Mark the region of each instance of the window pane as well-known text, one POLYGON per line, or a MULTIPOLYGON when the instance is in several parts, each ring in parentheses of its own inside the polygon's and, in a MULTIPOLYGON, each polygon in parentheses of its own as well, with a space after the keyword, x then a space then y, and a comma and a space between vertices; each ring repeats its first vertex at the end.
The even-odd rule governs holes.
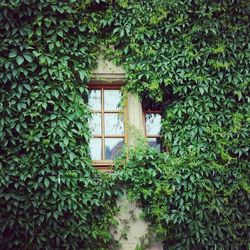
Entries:
POLYGON ((106 114, 104 115, 105 121, 105 134, 108 135, 123 135, 124 133, 124 128, 123 115, 121 114, 106 114))
POLYGON ((158 151, 160 152, 161 150, 161 146, 160 139, 158 138, 147 138, 148 144, 150 147, 154 148, 158 151))
POLYGON ((89 101, 89 106, 90 106, 92 110, 101 110, 101 90, 90 90, 89 101))
POLYGON ((91 131, 93 135, 100 135, 101 133, 101 113, 94 113, 93 112, 92 117, 89 124, 91 131))
POLYGON ((147 113, 146 116, 146 134, 149 135, 158 135, 160 134, 161 122, 161 115, 159 114, 151 113, 147 113))
POLYGON ((124 139, 122 138, 106 138, 105 141, 105 159, 108 160, 113 160, 115 156, 119 155, 119 154, 121 151, 121 149, 124 144, 124 139))
POLYGON ((90 141, 90 149, 91 159, 94 160, 100 160, 102 159, 101 154, 101 139, 99 138, 92 138, 90 141))
POLYGON ((117 110, 119 109, 119 105, 121 98, 121 94, 119 90, 104 90, 104 110, 117 110))

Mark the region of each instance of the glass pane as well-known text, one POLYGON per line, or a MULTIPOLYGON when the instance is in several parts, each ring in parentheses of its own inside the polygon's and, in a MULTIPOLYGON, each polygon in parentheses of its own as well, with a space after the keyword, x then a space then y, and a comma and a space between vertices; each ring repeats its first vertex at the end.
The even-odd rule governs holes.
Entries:
POLYGON ((158 138, 147 138, 148 142, 148 145, 153 148, 154 148, 158 151, 160 152, 161 150, 161 146, 160 139, 158 138))
POLYGON ((106 114, 104 115, 105 123, 105 134, 108 135, 123 135, 124 133, 124 128, 123 115, 121 114, 106 114))
POLYGON ((90 149, 91 159, 94 160, 100 160, 102 159, 101 154, 101 139, 99 138, 92 138, 90 141, 90 149))
POLYGON ((119 105, 121 98, 121 94, 119 90, 104 90, 104 110, 117 110, 119 109, 119 105))
POLYGON ((113 160, 115 156, 119 155, 119 154, 121 151, 122 147, 124 144, 124 139, 122 138, 106 138, 105 141, 105 159, 108 160, 113 160))
POLYGON ((94 113, 93 112, 92 117, 89 124, 91 131, 93 135, 100 135, 101 133, 101 113, 94 113))
POLYGON ((89 101, 88 103, 92 110, 101 110, 101 90, 90 90, 89 101))
POLYGON ((151 113, 147 113, 146 116, 146 134, 149 135, 158 135, 160 134, 161 122, 161 115, 159 114, 151 113))

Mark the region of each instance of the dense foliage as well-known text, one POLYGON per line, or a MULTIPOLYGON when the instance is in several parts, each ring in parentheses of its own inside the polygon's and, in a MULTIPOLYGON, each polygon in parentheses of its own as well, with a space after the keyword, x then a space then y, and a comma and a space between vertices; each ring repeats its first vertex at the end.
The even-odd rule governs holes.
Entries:
POLYGON ((128 80, 125 89, 139 94, 145 105, 159 106, 163 107, 162 135, 163 141, 169 152, 170 158, 166 159, 161 155, 136 147, 135 152, 130 152, 129 160, 124 164, 119 177, 128 184, 131 197, 141 203, 146 217, 158 228, 156 232, 163 234, 166 249, 248 249, 250 240, 249 229, 250 223, 248 218, 250 213, 249 176, 250 101, 249 97, 250 81, 249 67, 250 59, 250 28, 250 5, 245 1, 186 1, 143 1, 143 5, 136 1, 123 1, 122 12, 116 11, 116 18, 113 41, 118 51, 116 57, 126 66, 128 80))
POLYGON ((88 93, 86 86, 92 69, 95 65, 98 52, 103 48, 106 56, 123 65, 127 74, 126 90, 139 94, 145 103, 154 104, 163 107, 162 136, 171 156, 167 161, 164 155, 158 156, 144 149, 137 157, 132 155, 118 177, 130 186, 131 196, 141 201, 148 219, 157 223, 168 244, 176 248, 186 249, 185 238, 193 246, 210 248, 245 247, 249 238, 246 227, 250 223, 246 219, 249 214, 249 183, 247 165, 249 157, 249 114, 250 47, 249 36, 249 4, 247 0, 210 1, 196 0, 169 1, 161 0, 86 0, 5 0, 0 2, 0 114, 0 207, 0 248, 26 248, 76 248, 93 249, 110 248, 113 241, 108 227, 115 223, 113 216, 116 209, 115 200, 118 189, 112 176, 102 175, 91 166, 88 150, 89 131, 87 122, 90 116, 86 103, 88 93), (165 197, 160 190, 166 188, 173 191, 165 197), (205 206, 209 218, 202 212, 205 206), (187 209, 196 202, 194 207, 187 209), (160 212, 157 216, 157 206, 160 212), (210 226, 206 228, 207 221, 210 226))
POLYGON ((124 65, 128 73, 127 89, 137 93, 146 100, 150 99, 161 104, 166 112, 162 125, 165 142, 173 154, 183 155, 189 150, 196 150, 202 154, 218 155, 218 148, 213 144, 222 136, 232 140, 231 150, 233 155, 245 157, 249 156, 249 112, 250 52, 249 21, 250 7, 248 1, 142 1, 143 5, 138 1, 125 5, 121 11, 115 10, 115 21, 112 40, 118 50, 117 56, 124 65))
POLYGON ((185 157, 173 157, 169 155, 160 153, 153 149, 147 147, 140 142, 136 146, 131 149, 129 154, 130 158, 126 161, 126 156, 120 158, 117 162, 117 167, 123 169, 118 172, 117 177, 121 184, 127 185, 128 196, 134 201, 138 201, 143 210, 144 218, 152 222, 152 227, 147 236, 147 239, 142 242, 142 248, 148 246, 152 241, 160 238, 163 239, 164 249, 237 249, 246 250, 249 242, 250 191, 249 180, 250 172, 247 165, 241 163, 236 159, 225 165, 219 164, 211 160, 205 160, 194 154, 191 154, 185 157))
POLYGON ((0 18, 1 50, 0 54, 1 80, 0 96, 1 100, 0 173, 0 249, 94 249, 107 248, 112 241, 112 236, 109 230, 109 226, 114 223, 113 214, 116 208, 115 203, 114 184, 110 177, 102 177, 91 165, 88 153, 88 142, 90 135, 87 121, 90 116, 86 103, 87 91, 86 86, 82 83, 87 81, 89 66, 95 62, 95 58, 91 50, 93 46, 97 44, 97 38, 87 31, 88 25, 80 22, 84 19, 84 2, 80 7, 77 1, 62 2, 40 1, 22 1, 1 1, 0 18))

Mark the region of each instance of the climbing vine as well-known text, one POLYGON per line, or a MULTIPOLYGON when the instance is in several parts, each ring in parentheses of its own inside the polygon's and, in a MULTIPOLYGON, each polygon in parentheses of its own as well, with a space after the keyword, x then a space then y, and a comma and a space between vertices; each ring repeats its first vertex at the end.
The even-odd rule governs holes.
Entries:
POLYGON ((116 222, 114 216, 117 209, 115 199, 121 193, 117 183, 128 185, 132 197, 141 202, 147 219, 158 224, 159 233, 173 249, 187 249, 183 242, 190 236, 189 246, 208 249, 228 247, 235 249, 246 249, 249 239, 247 215, 249 216, 249 172, 247 166, 249 155, 249 126, 250 116, 249 101, 250 63, 249 20, 250 6, 247 0, 214 1, 192 0, 175 1, 155 0, 140 1, 128 0, 57 0, 5 0, 0 2, 0 114, 0 208, 0 247, 5 249, 34 248, 112 249, 116 244, 109 230, 116 222), (145 150, 130 158, 129 162, 123 161, 123 171, 118 168, 115 175, 102 174, 91 166, 88 144, 91 134, 88 127, 89 112, 87 104, 88 94, 87 85, 100 50, 109 59, 123 66, 126 72, 125 90, 138 94, 142 101, 160 105, 164 111, 162 122, 162 139, 169 152, 169 157, 163 152, 158 161, 153 152, 145 150), (201 212, 204 206, 214 207, 217 219, 206 232, 201 212), (193 187, 192 196, 201 188, 201 196, 206 196, 207 201, 199 201, 191 212, 185 210, 196 198, 185 198, 189 184, 193 187), (143 178, 151 180, 153 185, 142 182, 143 178), (176 211, 182 211, 182 219, 177 216, 176 211), (227 201, 231 208, 225 214, 221 212, 228 208, 227 201), (166 186, 169 192, 162 198, 166 186), (228 226, 234 222, 238 224, 233 228, 228 226), (145 157, 147 165, 140 164, 145 157), (221 193, 223 188, 231 194, 221 193), (170 235, 177 235, 174 242, 170 235), (234 219, 230 212, 238 214, 234 219), (199 179, 198 184, 190 178, 199 179), (166 156, 173 162, 165 161, 166 156), (157 178, 152 178, 151 174, 156 174, 157 178), (207 187, 202 186, 202 182, 207 183, 207 187), (182 187, 181 181, 187 186, 182 187))
POLYGON ((146 146, 144 141, 138 141, 138 144, 131 148, 129 154, 130 158, 127 160, 125 155, 117 159, 116 165, 118 169, 115 175, 119 184, 126 185, 128 196, 132 201, 137 201, 139 205, 142 209, 144 218, 152 223, 147 235, 142 241, 141 248, 145 249, 153 242, 162 240, 165 249, 246 249, 249 242, 249 223, 248 219, 249 215, 249 171, 247 163, 236 160, 227 160, 226 164, 220 164, 212 159, 204 159, 202 156, 192 153, 183 157, 178 157, 159 152, 146 146))

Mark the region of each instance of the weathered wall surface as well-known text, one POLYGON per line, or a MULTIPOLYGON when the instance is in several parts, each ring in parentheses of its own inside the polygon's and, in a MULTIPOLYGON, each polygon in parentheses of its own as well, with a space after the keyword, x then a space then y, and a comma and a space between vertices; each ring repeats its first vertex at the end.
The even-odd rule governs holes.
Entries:
POLYGON ((92 79, 100 80, 104 79, 108 81, 111 80, 123 80, 125 77, 125 73, 122 67, 114 65, 112 62, 106 60, 105 61, 101 55, 98 60, 98 64, 96 69, 92 72, 92 79))

